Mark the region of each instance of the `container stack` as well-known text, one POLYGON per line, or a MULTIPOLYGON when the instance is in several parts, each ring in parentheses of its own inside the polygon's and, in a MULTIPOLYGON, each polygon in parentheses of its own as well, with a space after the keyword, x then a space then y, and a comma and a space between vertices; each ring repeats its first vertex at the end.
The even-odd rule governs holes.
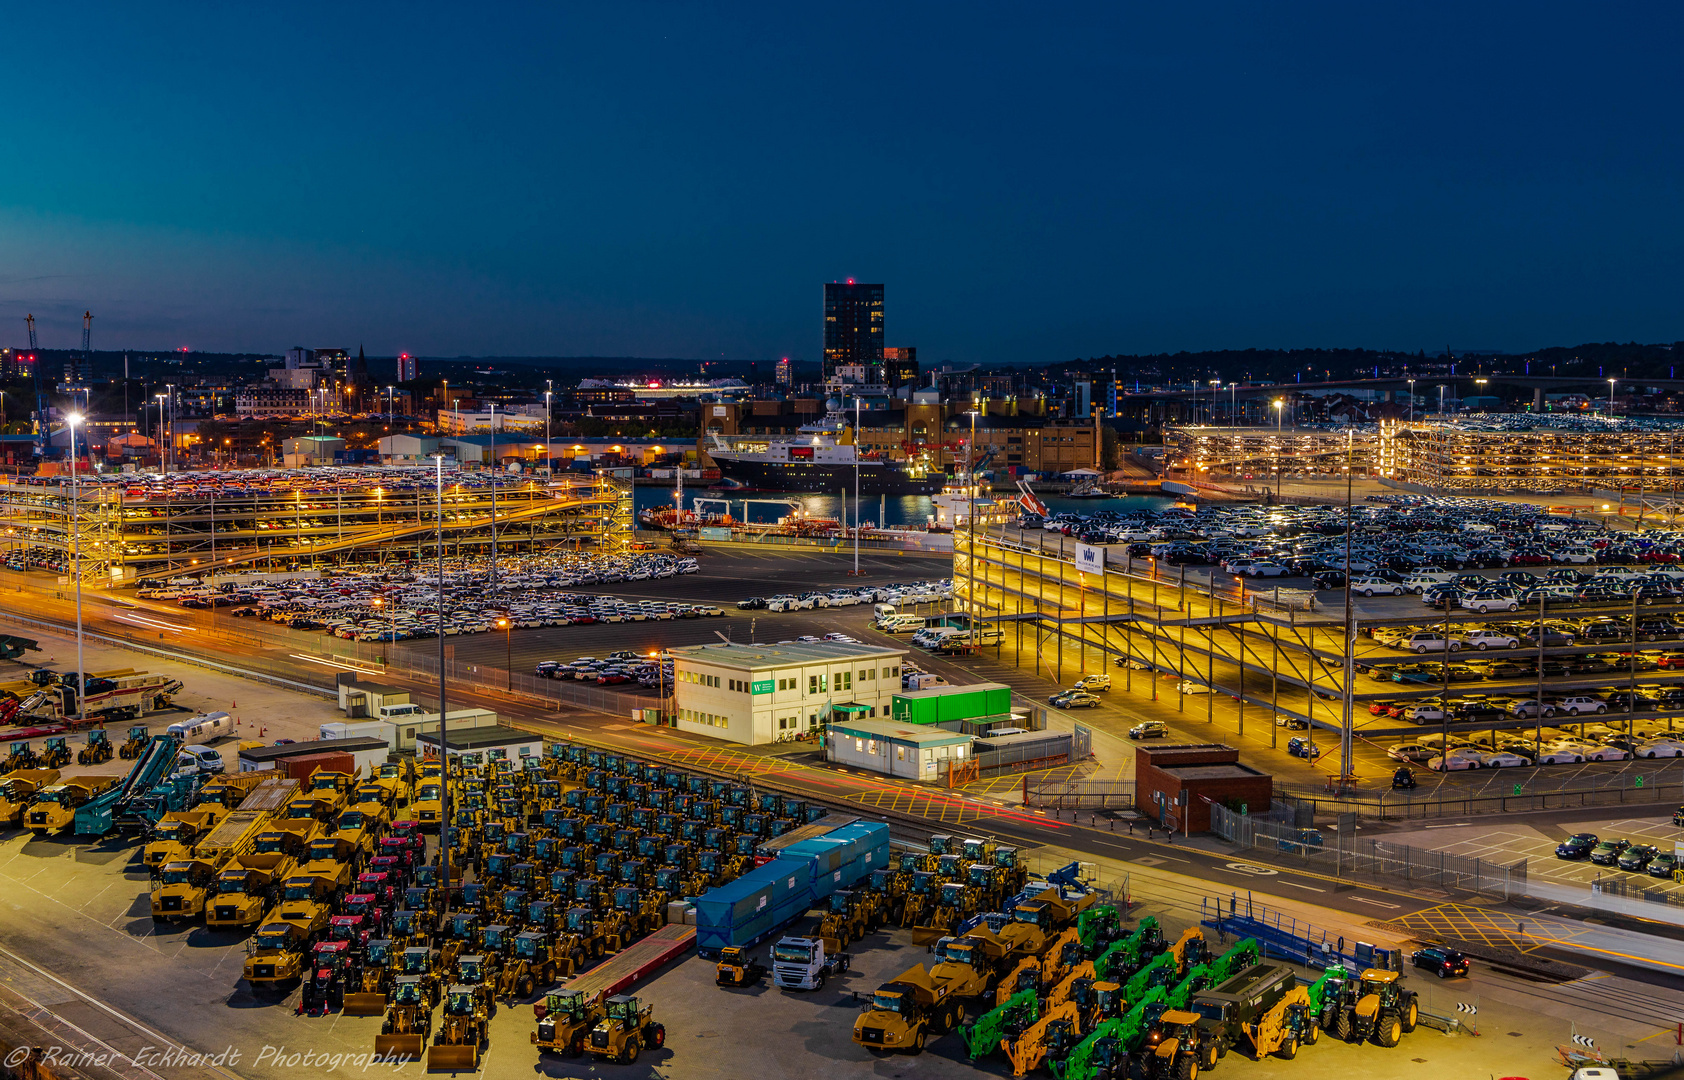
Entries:
POLYGON ((782 848, 776 858, 723 885, 710 889, 695 901, 698 950, 706 955, 729 946, 747 946, 766 938, 839 890, 853 886, 888 865, 889 841, 887 824, 856 822, 782 848))

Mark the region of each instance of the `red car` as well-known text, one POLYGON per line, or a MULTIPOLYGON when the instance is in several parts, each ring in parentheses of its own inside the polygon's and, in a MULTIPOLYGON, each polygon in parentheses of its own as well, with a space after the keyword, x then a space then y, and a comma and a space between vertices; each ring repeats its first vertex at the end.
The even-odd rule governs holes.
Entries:
POLYGON ((1664 653, 1656 662, 1658 668, 1667 669, 1677 669, 1684 668, 1684 651, 1671 650, 1664 653))

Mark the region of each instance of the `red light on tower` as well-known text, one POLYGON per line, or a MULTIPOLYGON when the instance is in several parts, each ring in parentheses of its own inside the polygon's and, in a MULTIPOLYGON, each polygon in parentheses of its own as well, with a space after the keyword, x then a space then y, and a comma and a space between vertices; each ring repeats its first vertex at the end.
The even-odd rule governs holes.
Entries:
POLYGON ((854 285, 856 280, 851 277, 847 279, 847 285, 854 285))

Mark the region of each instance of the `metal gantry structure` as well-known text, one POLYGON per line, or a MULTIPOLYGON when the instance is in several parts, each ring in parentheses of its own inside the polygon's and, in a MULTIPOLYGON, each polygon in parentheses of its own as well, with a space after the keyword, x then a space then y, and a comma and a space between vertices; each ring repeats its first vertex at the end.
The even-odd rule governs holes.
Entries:
POLYGON ((439 511, 430 485, 391 486, 348 469, 299 474, 293 483, 255 484, 237 492, 176 481, 163 494, 147 485, 145 477, 83 477, 73 506, 70 481, 61 477, 0 484, 0 536, 12 567, 67 572, 70 552, 80 546, 83 574, 111 580, 143 579, 216 567, 275 568, 416 559, 438 529, 457 555, 534 553, 568 549, 619 550, 630 538, 632 519, 631 482, 598 474, 546 482, 508 477, 497 500, 495 541, 492 532, 492 497, 489 487, 447 480, 439 511))

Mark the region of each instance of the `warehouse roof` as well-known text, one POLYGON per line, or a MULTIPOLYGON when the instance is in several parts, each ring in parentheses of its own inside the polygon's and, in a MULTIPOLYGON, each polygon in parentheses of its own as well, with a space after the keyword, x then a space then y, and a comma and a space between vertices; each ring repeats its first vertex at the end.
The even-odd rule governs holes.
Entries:
POLYGON ((758 670, 802 664, 813 664, 881 657, 902 657, 906 650, 862 644, 839 642, 764 644, 733 644, 725 643, 672 647, 668 652, 677 660, 707 664, 746 671, 758 670))
POLYGON ((858 738, 866 738, 904 745, 920 747, 968 744, 974 740, 973 736, 937 727, 899 723, 891 720, 866 719, 833 722, 829 727, 832 731, 858 738))
POLYGON ((257 747, 239 751, 239 759, 255 762, 270 762, 309 754, 329 752, 344 752, 349 753, 389 748, 388 740, 368 737, 320 740, 286 743, 281 745, 257 747))
MULTIPOLYGON (((488 725, 479 727, 454 729, 447 731, 449 747, 452 751, 477 749, 524 744, 542 741, 543 735, 521 731, 499 725, 488 725)), ((418 743, 434 746, 439 742, 438 732, 424 732, 415 736, 418 743)))

